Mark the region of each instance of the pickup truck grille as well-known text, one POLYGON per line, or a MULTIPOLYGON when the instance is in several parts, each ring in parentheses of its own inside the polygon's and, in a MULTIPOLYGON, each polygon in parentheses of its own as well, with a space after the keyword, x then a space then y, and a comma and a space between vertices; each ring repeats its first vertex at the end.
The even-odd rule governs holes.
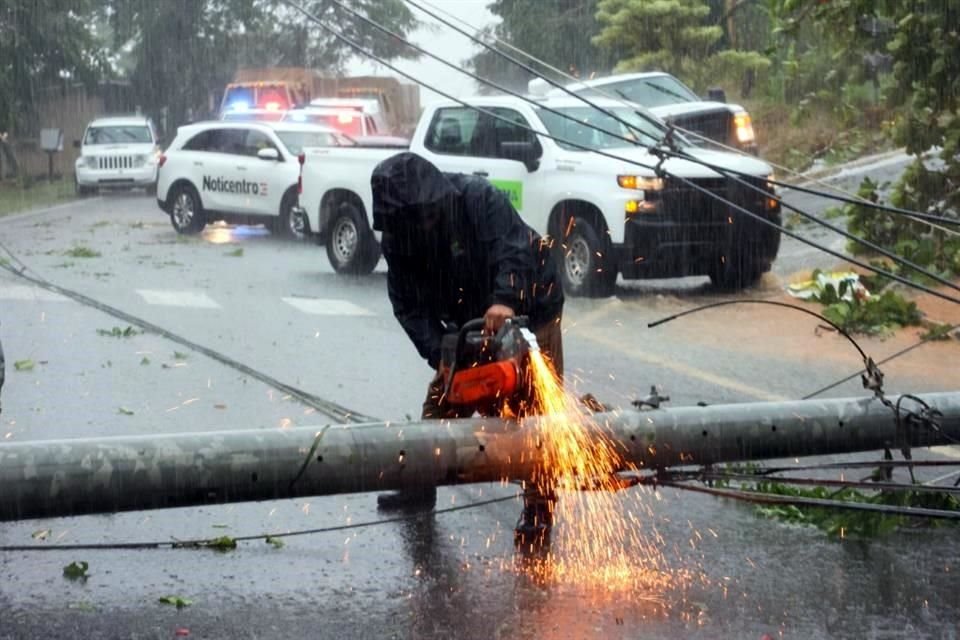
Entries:
MULTIPOLYGON (((731 178, 691 178, 686 182, 673 178, 668 179, 661 197, 669 215, 677 221, 695 223, 725 223, 732 210, 730 206, 717 198, 695 188, 691 184, 706 190, 722 199, 736 204, 756 213, 762 213, 764 209, 764 194, 731 178)), ((758 177, 741 177, 740 180, 753 186, 766 190, 766 180, 758 177)))
POLYGON ((117 155, 113 156, 98 156, 98 169, 104 170, 123 169, 131 169, 135 167, 135 157, 127 155, 117 155))
POLYGON ((726 110, 669 117, 668 121, 678 127, 692 131, 708 138, 724 144, 729 144, 732 127, 732 114, 726 110))

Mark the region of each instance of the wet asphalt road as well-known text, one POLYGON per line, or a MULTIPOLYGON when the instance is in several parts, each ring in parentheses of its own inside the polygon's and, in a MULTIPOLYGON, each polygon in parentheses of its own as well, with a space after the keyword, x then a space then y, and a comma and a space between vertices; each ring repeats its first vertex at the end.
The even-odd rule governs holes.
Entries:
MULTIPOLYGON (((0 638, 172 638, 180 630, 195 638, 433 638, 761 638, 956 638, 960 616, 960 544, 953 529, 907 530, 872 542, 829 541, 818 531, 757 518, 751 508, 693 494, 629 490, 618 497, 626 511, 645 504, 642 526, 648 535, 659 534, 665 559, 655 584, 616 590, 568 583, 557 577, 539 583, 523 570, 511 536, 520 503, 510 500, 469 510, 286 540, 284 548, 251 541, 230 552, 169 550, 0 553, 0 638), (62 567, 75 559, 90 562, 90 578, 81 584, 62 578, 62 567), (189 598, 194 604, 180 611, 157 601, 168 594, 189 598)), ((48 212, 0 221, 0 239, 38 275, 162 326, 293 385, 370 415, 396 421, 417 413, 429 373, 390 315, 382 271, 361 280, 334 276, 320 247, 277 240, 257 228, 209 228, 201 239, 179 239, 150 198, 140 195, 110 194, 48 212), (101 252, 91 259, 64 254, 78 245, 101 252)), ((97 333, 127 326, 103 312, 48 294, 0 271, 0 331, 8 363, 0 437, 21 440, 236 428, 265 429, 324 424, 327 418, 224 365, 151 334, 112 338, 97 333), (34 360, 32 371, 12 371, 15 360, 34 360)), ((645 322, 718 297, 699 278, 658 283, 628 283, 609 301, 571 300, 565 311, 565 356, 574 386, 620 406, 659 383, 677 405, 798 397, 858 368, 854 356, 823 358, 803 348, 811 326, 789 321, 781 331, 796 329, 800 348, 778 352, 728 343, 722 322, 703 335, 675 323, 653 332, 645 322)), ((373 494, 0 524, 0 544, 145 541, 278 532, 378 520, 373 494)), ((776 295, 784 275, 824 263, 803 247, 788 240, 774 274, 749 295, 776 295)), ((437 509, 514 494, 513 487, 479 485, 441 489, 437 509)), ((899 387, 922 391, 957 389, 960 381, 912 377, 903 369, 899 387)), ((833 395, 855 395, 855 382, 833 391, 833 395)), ((725 320, 751 321, 748 312, 725 320)))

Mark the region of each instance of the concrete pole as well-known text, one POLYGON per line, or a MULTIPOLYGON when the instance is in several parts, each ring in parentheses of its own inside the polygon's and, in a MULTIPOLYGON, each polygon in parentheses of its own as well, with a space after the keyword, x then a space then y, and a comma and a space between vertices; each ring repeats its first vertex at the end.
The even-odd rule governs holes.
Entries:
MULTIPOLYGON (((521 423, 496 419, 459 420, 306 427, 278 430, 255 430, 45 441, 0 443, 0 521, 371 491, 380 491, 422 485, 445 485, 530 478, 541 456, 536 437, 538 427, 534 418, 521 423)), ((960 392, 919 395, 921 399, 940 412, 939 433, 927 427, 904 428, 898 433, 892 410, 875 398, 861 398, 721 405, 595 414, 596 425, 589 427, 598 436, 605 435, 618 444, 627 463, 646 469, 776 458, 836 454, 905 446, 928 446, 960 440, 960 392)), ((918 410, 915 402, 904 400, 904 409, 918 410)))

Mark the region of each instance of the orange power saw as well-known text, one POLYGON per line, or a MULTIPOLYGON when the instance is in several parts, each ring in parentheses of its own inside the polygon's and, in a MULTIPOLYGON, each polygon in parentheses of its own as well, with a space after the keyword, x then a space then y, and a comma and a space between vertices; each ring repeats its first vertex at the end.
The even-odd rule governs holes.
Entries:
POLYGON ((511 401, 523 396, 529 353, 539 351, 539 346, 535 335, 527 327, 528 321, 526 317, 508 318, 498 332, 491 336, 483 332, 484 322, 482 318, 469 321, 457 330, 450 330, 441 340, 441 369, 444 375, 444 392, 442 402, 460 406, 492 406, 504 401, 511 401))

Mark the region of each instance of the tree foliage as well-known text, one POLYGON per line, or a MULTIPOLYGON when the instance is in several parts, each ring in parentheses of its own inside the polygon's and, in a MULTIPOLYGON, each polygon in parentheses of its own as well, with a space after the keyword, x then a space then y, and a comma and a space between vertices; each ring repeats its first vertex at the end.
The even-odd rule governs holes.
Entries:
POLYGON ((721 26, 704 24, 711 9, 701 0, 600 0, 596 19, 602 26, 601 32, 593 40, 599 47, 620 47, 627 54, 616 66, 617 71, 638 71, 663 70, 681 76, 688 75, 710 55, 715 45, 723 35, 721 26))
MULTIPOLYGON (((500 23, 487 30, 487 42, 492 36, 521 49, 552 66, 577 77, 587 77, 608 72, 617 61, 617 51, 602 51, 593 46, 591 39, 600 31, 594 17, 598 0, 493 0, 488 6, 489 10, 501 19, 500 23)), ((482 50, 466 63, 477 74, 514 89, 525 90, 532 75, 489 50, 482 50)), ((498 49, 522 60, 530 66, 549 76, 554 74, 507 47, 497 45, 498 49)))
MULTIPOLYGON (((116 48, 127 48, 134 61, 130 75, 138 102, 144 110, 159 118, 162 110, 169 129, 210 108, 208 101, 211 90, 225 85, 239 66, 263 67, 282 66, 307 67, 331 74, 341 71, 345 62, 355 54, 349 46, 306 19, 302 14, 274 0, 177 0, 107 0, 116 48)), ((304 3, 307 10, 375 54, 386 58, 415 57, 413 51, 343 11, 328 0, 314 0, 304 3)), ((343 0, 357 11, 403 35, 416 27, 417 21, 401 0, 343 0)))
POLYGON ((0 132, 29 133, 36 125, 36 102, 40 89, 68 81, 93 82, 104 70, 104 58, 95 33, 89 27, 91 17, 99 4, 94 0, 0 0, 0 132))
MULTIPOLYGON (((895 206, 960 218, 960 4, 951 0, 837 0, 827 4, 809 0, 782 0, 797 16, 818 22, 837 37, 845 38, 844 52, 856 47, 864 24, 889 24, 889 33, 886 48, 893 60, 893 72, 883 94, 887 104, 899 112, 893 127, 894 140, 918 158, 892 188, 890 199, 895 206), (936 161, 924 157, 930 150, 938 150, 936 161)), ((848 210, 851 229, 923 265, 944 273, 960 273, 960 239, 948 230, 921 222, 909 221, 862 207, 850 206, 848 210)), ((865 181, 861 193, 877 200, 877 185, 865 181)))
MULTIPOLYGON (((277 0, 0 0, 0 131, 9 130, 28 135, 35 123, 39 89, 79 81, 91 84, 104 79, 126 79, 132 84, 135 101, 143 110, 171 128, 208 110, 210 92, 223 87, 238 67, 304 66, 336 74, 355 53, 346 45, 277 0)), ((413 51, 344 12, 329 0, 309 0, 303 3, 308 10, 376 54, 386 58, 415 57, 413 51)), ((405 36, 419 24, 402 0, 342 0, 357 11, 405 36)))

